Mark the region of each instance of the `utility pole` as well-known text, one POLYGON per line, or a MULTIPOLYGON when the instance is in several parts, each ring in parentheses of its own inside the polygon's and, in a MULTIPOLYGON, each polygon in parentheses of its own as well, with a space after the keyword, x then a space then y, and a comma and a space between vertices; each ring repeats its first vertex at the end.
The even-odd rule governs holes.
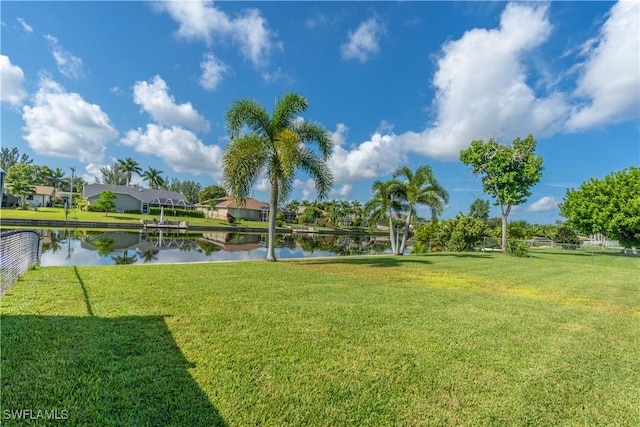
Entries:
POLYGON ((70 167, 71 172, 70 191, 70 206, 73 207, 73 185, 74 175, 76 170, 77 169, 73 166, 70 167))

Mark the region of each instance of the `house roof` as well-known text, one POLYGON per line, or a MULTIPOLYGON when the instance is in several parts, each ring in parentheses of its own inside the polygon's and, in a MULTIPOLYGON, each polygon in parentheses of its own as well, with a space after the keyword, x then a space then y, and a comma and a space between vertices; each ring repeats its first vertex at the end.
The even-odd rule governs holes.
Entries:
POLYGON ((216 207, 223 208, 239 208, 251 210, 261 210, 269 204, 264 203, 252 198, 245 198, 245 202, 244 206, 240 206, 233 197, 226 196, 216 200, 216 207))
POLYGON ((36 195, 46 195, 48 196, 53 195, 54 187, 48 186, 34 186, 36 195))
POLYGON ((143 202, 167 205, 182 206, 194 206, 188 202, 185 196, 178 192, 156 189, 146 189, 138 187, 130 187, 117 185, 101 184, 89 184, 83 187, 83 196, 87 198, 95 196, 104 191, 110 191, 116 194, 127 194, 143 202))

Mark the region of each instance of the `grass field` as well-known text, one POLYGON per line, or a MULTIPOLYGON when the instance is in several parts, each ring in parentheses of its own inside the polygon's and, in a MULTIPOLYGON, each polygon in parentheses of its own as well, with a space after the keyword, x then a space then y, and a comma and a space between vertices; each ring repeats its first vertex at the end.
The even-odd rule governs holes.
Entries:
POLYGON ((65 425, 207 426, 216 425, 356 425, 581 425, 640 426, 640 259, 605 255, 595 258, 569 252, 557 254, 536 252, 531 258, 512 258, 499 254, 437 254, 422 256, 342 258, 268 262, 90 267, 47 267, 30 271, 2 299, 1 361, 2 411, 20 409, 69 411, 65 425))

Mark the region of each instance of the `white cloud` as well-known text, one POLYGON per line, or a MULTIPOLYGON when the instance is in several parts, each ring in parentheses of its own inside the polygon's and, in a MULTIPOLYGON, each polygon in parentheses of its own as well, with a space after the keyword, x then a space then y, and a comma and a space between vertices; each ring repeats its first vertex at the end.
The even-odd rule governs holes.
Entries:
POLYGON ((174 98, 168 92, 168 87, 165 81, 159 76, 155 76, 151 83, 144 81, 139 81, 134 84, 134 102, 139 105, 158 122, 164 125, 175 126, 186 126, 194 130, 209 131, 209 122, 197 113, 190 102, 182 104, 176 104, 174 98))
POLYGON ((356 147, 350 150, 344 147, 345 137, 348 128, 340 123, 332 136, 334 144, 333 154, 328 163, 334 174, 334 183, 339 184, 349 184, 361 180, 374 178, 391 173, 406 160, 405 152, 398 142, 398 136, 391 134, 374 133, 370 140, 363 142, 356 147))
POLYGON ((279 45, 273 42, 274 35, 268 27, 268 23, 261 15, 259 10, 255 9, 246 10, 236 17, 232 18, 224 12, 216 8, 211 0, 199 0, 197 1, 165 1, 152 3, 156 9, 167 12, 179 23, 178 36, 188 39, 200 39, 211 45, 215 38, 230 39, 238 45, 243 56, 249 60, 256 66, 263 66, 266 62, 271 50, 279 45))
POLYGON ((219 60, 213 53, 209 52, 204 55, 203 61, 199 64, 202 70, 202 74, 200 79, 200 83, 203 88, 209 90, 215 89, 221 82, 225 73, 228 71, 228 66, 219 60))
POLYGON ((353 186, 350 184, 345 184, 340 187, 340 188, 336 190, 334 189, 333 193, 338 195, 342 197, 346 197, 350 196, 353 186))
POLYGON ((361 62, 365 62, 372 56, 379 52, 379 38, 384 34, 385 30, 383 26, 373 17, 368 20, 361 23, 355 31, 348 32, 348 41, 341 46, 341 51, 343 59, 356 59, 361 62))
POLYGON ((73 55, 62 48, 56 38, 50 35, 45 35, 44 37, 49 43, 51 47, 53 55, 60 73, 71 79, 78 79, 84 76, 82 59, 73 55))
POLYGON ((568 130, 576 131, 630 118, 638 118, 640 106, 640 1, 620 1, 612 7, 609 17, 601 29, 599 39, 591 40, 584 44, 584 49, 587 53, 587 60, 583 65, 575 95, 587 101, 575 108, 567 124, 568 130))
POLYGON ((33 33, 33 27, 27 24, 22 18, 18 17, 17 20, 21 25, 25 32, 29 33, 33 33))
POLYGON ((310 178, 304 181, 297 179, 294 182, 293 187, 302 191, 302 195, 301 200, 312 200, 312 195, 316 194, 315 188, 315 184, 313 179, 310 178))
POLYGON ((4 55, 0 55, 0 85, 1 89, 0 94, 0 98, 2 102, 6 102, 14 106, 20 105, 22 101, 27 95, 27 93, 23 86, 24 78, 24 72, 20 67, 12 64, 8 56, 4 55))
POLYGON ((47 77, 43 77, 40 82, 40 87, 34 97, 33 106, 23 106, 24 138, 36 153, 49 156, 76 158, 83 162, 94 162, 102 160, 106 142, 117 137, 118 133, 112 126, 108 116, 98 105, 87 103, 78 93, 67 93, 63 87, 47 77))
POLYGON ((148 124, 145 131, 139 128, 135 130, 131 130, 119 141, 124 145, 132 147, 138 152, 155 155, 160 158, 177 173, 188 173, 196 175, 206 174, 219 181, 222 176, 222 149, 216 145, 205 145, 192 131, 175 126, 168 128, 155 124, 148 124))
POLYGON ((544 98, 538 98, 527 84, 527 71, 521 58, 547 39, 551 31, 551 26, 547 18, 547 6, 534 6, 515 4, 508 4, 502 14, 500 27, 496 29, 473 29, 468 31, 458 40, 450 41, 444 44, 433 83, 436 89, 435 106, 437 115, 434 125, 421 133, 409 132, 403 136, 404 141, 412 151, 444 159, 456 159, 460 150, 468 146, 472 140, 493 137, 508 139, 529 134, 544 136, 560 130, 570 109, 563 94, 553 93, 544 98))
POLYGON ((531 204, 527 209, 527 211, 532 212, 539 212, 552 210, 557 208, 559 203, 554 197, 548 196, 544 196, 537 201, 531 204))

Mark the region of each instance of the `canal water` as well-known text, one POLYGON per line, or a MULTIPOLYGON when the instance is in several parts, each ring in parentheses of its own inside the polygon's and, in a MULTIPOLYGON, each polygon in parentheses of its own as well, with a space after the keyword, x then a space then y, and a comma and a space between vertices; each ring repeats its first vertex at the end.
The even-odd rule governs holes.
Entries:
MULTIPOLYGON (((40 266, 135 264, 246 260, 267 258, 267 234, 211 232, 194 233, 160 230, 149 232, 105 231, 70 229, 62 230, 48 229, 40 231, 42 238, 42 253, 40 266)), ((295 235, 294 234, 276 235, 276 257, 281 258, 293 258, 390 253, 390 246, 387 238, 376 236, 295 235)))

